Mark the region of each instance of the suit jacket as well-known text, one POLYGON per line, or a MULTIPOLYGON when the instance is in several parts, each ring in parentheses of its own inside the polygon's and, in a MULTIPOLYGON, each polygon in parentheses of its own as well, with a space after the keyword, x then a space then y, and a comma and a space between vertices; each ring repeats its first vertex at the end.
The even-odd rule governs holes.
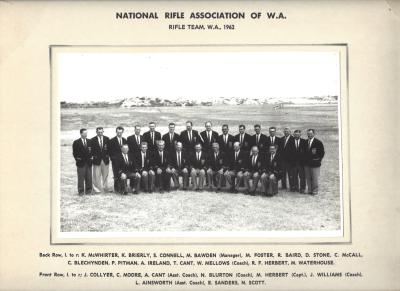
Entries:
POLYGON ((299 146, 300 147, 296 148, 295 139, 293 141, 293 147, 294 147, 290 161, 293 165, 299 165, 304 166, 306 153, 308 149, 308 144, 307 140, 299 138, 299 146))
POLYGON ((96 165, 100 165, 102 160, 107 166, 109 164, 110 160, 110 158, 108 150, 109 139, 107 136, 103 136, 103 146, 102 148, 99 142, 98 137, 99 136, 96 136, 91 139, 93 158, 93 164, 96 165))
MULTIPOLYGON (((252 140, 250 135, 246 133, 244 133, 243 140, 241 146, 241 150, 248 151, 250 150, 251 146, 251 144, 252 140)), ((235 135, 235 141, 240 142, 240 134, 236 134, 238 135, 235 135)))
POLYGON ((305 165, 311 167, 320 167, 323 158, 325 153, 323 143, 319 140, 315 138, 314 139, 309 149, 307 140, 307 148, 305 158, 305 165))
POLYGON ((227 154, 233 150, 234 137, 230 134, 228 134, 227 141, 227 143, 224 142, 224 138, 223 134, 219 135, 217 142, 218 141, 220 147, 220 151, 225 152, 223 153, 227 154))
POLYGON ((157 146, 156 142, 157 140, 161 140, 161 133, 156 131, 154 131, 154 145, 152 140, 150 131, 148 131, 143 134, 143 140, 147 142, 148 144, 148 148, 150 151, 154 151, 157 150, 157 146))
POLYGON ((190 165, 192 169, 202 169, 206 170, 208 166, 208 156, 206 152, 205 151, 201 151, 200 153, 200 157, 199 161, 197 158, 197 154, 198 153, 194 152, 191 154, 190 165))
POLYGON ((271 160, 271 156, 269 152, 267 155, 265 161, 265 167, 264 171, 269 174, 273 174, 279 179, 281 178, 282 174, 282 162, 280 154, 277 152, 276 152, 274 157, 272 161, 271 160))
POLYGON ((178 166, 177 157, 177 153, 176 151, 169 153, 169 157, 168 166, 175 169, 180 170, 185 169, 183 168, 188 168, 190 164, 190 162, 188 154, 183 151, 181 153, 181 162, 180 166, 178 166))
POLYGON ((208 163, 207 161, 208 167, 214 171, 218 171, 222 168, 224 167, 225 157, 225 156, 224 152, 220 151, 219 150, 217 157, 215 157, 215 153, 213 152, 209 153, 208 158, 208 163))
POLYGON ((147 151, 146 153, 146 157, 144 161, 144 166, 142 166, 142 155, 140 150, 139 152, 133 153, 134 162, 135 168, 135 170, 139 172, 142 171, 148 171, 153 169, 154 162, 153 157, 153 155, 151 151, 147 151))
POLYGON ((135 133, 127 138, 127 143, 129 147, 129 151, 132 153, 134 153, 140 151, 140 144, 142 141, 143 143, 144 139, 142 135, 140 135, 140 141, 139 145, 137 142, 135 133))
MULTIPOLYGON (((110 157, 112 161, 121 153, 121 147, 119 144, 117 136, 114 137, 109 140, 109 142, 108 149, 110 157)), ((123 137, 122 138, 122 145, 127 144, 127 140, 123 137)))
POLYGON ((210 140, 207 135, 207 131, 205 130, 200 133, 201 139, 202 137, 203 151, 210 152, 212 148, 212 143, 217 142, 218 138, 218 133, 215 131, 211 131, 210 134, 210 140))
POLYGON ((202 141, 197 130, 192 130, 192 139, 193 140, 189 141, 188 131, 186 130, 185 130, 181 132, 180 137, 183 147, 186 152, 194 152, 194 148, 195 144, 200 143, 202 144, 202 141))
POLYGON ((128 153, 128 162, 127 164, 123 156, 122 152, 115 157, 115 162, 117 166, 117 172, 119 173, 119 177, 123 172, 125 174, 132 173, 136 171, 134 161, 134 156, 132 153, 128 153))
POLYGON ((269 147, 273 144, 278 146, 277 152, 278 151, 282 150, 281 149, 281 138, 280 138, 276 136, 275 135, 274 143, 271 143, 271 138, 272 137, 268 136, 266 142, 267 140, 266 145, 266 150, 267 148, 266 152, 269 153, 269 147))
POLYGON ((162 158, 158 150, 154 152, 153 153, 153 165, 155 169, 161 168, 160 169, 164 170, 168 167, 169 159, 169 154, 168 152, 164 150, 163 153, 162 158))
POLYGON ((171 141, 170 137, 170 133, 168 132, 162 136, 162 140, 166 141, 165 142, 165 150, 171 152, 175 151, 175 145, 179 140, 180 142, 180 135, 176 133, 174 133, 173 140, 171 141))
POLYGON ((246 165, 246 170, 250 171, 251 172, 257 172, 261 173, 264 170, 265 166, 265 160, 262 155, 263 154, 258 153, 254 166, 253 163, 253 155, 248 156, 247 158, 246 165))
POLYGON ((91 166, 92 164, 92 156, 93 158, 92 151, 91 139, 86 139, 86 148, 84 145, 81 139, 81 137, 73 142, 73 156, 75 159, 77 168, 78 167, 82 167, 85 165, 91 166))
POLYGON ((225 163, 226 167, 230 170, 236 171, 240 171, 245 170, 247 166, 246 163, 249 155, 248 152, 245 151, 241 149, 239 152, 238 157, 239 158, 235 159, 235 151, 233 151, 228 154, 227 154, 225 163))
POLYGON ((294 142, 294 137, 291 135, 290 135, 286 143, 286 147, 285 145, 285 141, 286 137, 285 136, 281 138, 281 146, 280 150, 282 161, 283 162, 290 163, 292 158, 295 145, 294 142))
POLYGON ((267 145, 267 139, 268 139, 266 135, 261 133, 259 137, 259 139, 258 144, 256 138, 256 134, 252 135, 250 140, 252 141, 250 143, 252 148, 252 146, 258 146, 260 153, 264 153, 268 152, 267 145))

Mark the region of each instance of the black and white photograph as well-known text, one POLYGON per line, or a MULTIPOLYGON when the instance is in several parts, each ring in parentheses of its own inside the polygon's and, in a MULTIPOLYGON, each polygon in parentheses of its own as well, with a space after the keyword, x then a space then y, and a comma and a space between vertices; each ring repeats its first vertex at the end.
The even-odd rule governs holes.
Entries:
POLYGON ((59 107, 58 153, 59 189, 57 201, 60 236, 73 237, 83 235, 169 236, 236 237, 343 237, 343 209, 341 120, 342 78, 343 57, 335 46, 325 46, 318 50, 310 46, 276 48, 268 47, 221 49, 192 47, 188 50, 157 48, 105 48, 88 50, 78 47, 66 47, 59 50, 53 46, 51 54, 53 86, 53 100, 59 107))

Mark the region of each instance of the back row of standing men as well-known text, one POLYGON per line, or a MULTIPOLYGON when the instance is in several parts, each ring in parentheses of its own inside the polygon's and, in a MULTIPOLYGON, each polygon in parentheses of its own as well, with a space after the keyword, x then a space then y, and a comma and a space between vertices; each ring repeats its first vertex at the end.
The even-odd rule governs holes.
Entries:
POLYGON ((276 127, 269 127, 269 136, 262 134, 260 125, 254 125, 255 135, 248 134, 244 125, 239 125, 239 134, 234 136, 230 134, 228 125, 223 124, 221 136, 213 129, 210 121, 205 123, 205 130, 201 132, 192 129, 192 122, 187 121, 185 130, 179 134, 175 133, 175 123, 169 123, 169 132, 163 135, 155 130, 156 126, 154 122, 149 122, 149 131, 141 135, 141 126, 135 125, 135 133, 127 138, 123 137, 124 127, 116 127, 116 136, 110 139, 103 135, 103 127, 96 128, 96 136, 87 140, 87 129, 80 129, 81 137, 73 142, 73 154, 76 161, 78 176, 78 190, 79 194, 105 191, 109 191, 107 184, 109 163, 111 159, 114 182, 114 191, 127 194, 126 182, 129 178, 133 193, 139 193, 141 184, 145 191, 152 192, 156 186, 160 192, 169 191, 171 177, 174 182, 175 187, 179 187, 179 175, 183 177, 183 189, 189 189, 189 175, 192 177, 193 190, 202 190, 206 174, 210 190, 220 191, 222 178, 225 177, 230 186, 230 192, 236 192, 243 178, 246 188, 245 193, 255 194, 259 180, 261 180, 262 192, 269 195, 277 193, 277 183, 280 179, 282 188, 286 190, 288 177, 290 190, 304 193, 307 180, 308 194, 318 194, 318 185, 319 171, 324 153, 323 143, 314 137, 315 129, 307 130, 308 140, 302 139, 300 130, 295 130, 293 136, 289 128, 284 128, 284 137, 276 137, 276 127), (93 166, 93 188, 92 185, 92 164, 93 166), (249 180, 253 180, 250 188, 249 180))

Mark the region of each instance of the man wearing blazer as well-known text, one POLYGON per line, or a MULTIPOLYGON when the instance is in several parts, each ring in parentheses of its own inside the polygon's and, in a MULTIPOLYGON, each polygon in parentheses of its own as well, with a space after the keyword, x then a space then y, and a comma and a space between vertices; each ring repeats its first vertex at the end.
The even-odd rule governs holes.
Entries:
POLYGON ((201 139, 199 135, 198 131, 192 129, 193 125, 192 121, 187 121, 186 124, 186 130, 182 131, 180 134, 180 138, 183 146, 183 150, 187 153, 191 155, 195 150, 194 151, 195 144, 200 143, 201 143, 201 139))
POLYGON ((134 161, 134 155, 129 152, 129 148, 127 144, 124 144, 121 149, 121 153, 116 156, 115 160, 118 167, 118 174, 117 183, 119 183, 119 192, 124 195, 128 195, 127 186, 127 180, 130 179, 130 186, 133 194, 138 194, 138 188, 140 184, 140 174, 136 171, 134 161))
POLYGON ((127 140, 127 145, 128 143, 130 153, 134 154, 140 151, 141 144, 144 140, 142 135, 140 134, 141 130, 141 126, 139 125, 135 125, 134 128, 134 134, 128 137, 127 140))
POLYGON ((267 143, 266 145, 267 149, 267 153, 269 153, 270 147, 272 145, 273 145, 277 146, 276 150, 279 151, 280 151, 281 144, 281 140, 280 138, 276 136, 276 127, 270 127, 269 130, 269 135, 267 138, 267 143))
POLYGON ((263 174, 261 176, 261 184, 262 182, 264 192, 266 196, 272 196, 278 193, 278 182, 281 176, 282 172, 280 153, 277 150, 277 145, 270 145, 269 152, 266 158, 265 163, 263 174))
POLYGON ((78 195, 88 194, 92 194, 92 162, 93 156, 91 142, 87 137, 87 130, 83 127, 80 131, 80 138, 73 142, 73 156, 76 162, 77 169, 78 183, 78 195))
POLYGON ((116 136, 110 139, 109 142, 108 149, 110 157, 112 163, 112 167, 114 183, 114 191, 116 192, 120 192, 118 180, 118 168, 116 160, 120 155, 121 153, 121 147, 126 144, 127 144, 127 140, 122 136, 124 131, 124 128, 120 126, 119 125, 116 129, 116 136))
POLYGON ((207 162, 208 160, 207 155, 202 149, 202 145, 199 143, 195 145, 195 151, 196 152, 192 153, 190 166, 190 170, 193 187, 194 191, 203 191, 206 172, 207 170, 207 162), (198 177, 198 182, 197 180, 198 177))
POLYGON ((305 174, 308 191, 308 194, 314 195, 318 195, 318 183, 320 172, 321 163, 325 153, 323 143, 315 137, 315 129, 308 129, 307 132, 308 137, 307 144, 307 148, 305 156, 305 174))
POLYGON ((219 147, 220 151, 224 153, 226 155, 233 151, 233 147, 234 139, 233 135, 229 134, 229 128, 227 124, 223 124, 225 125, 222 125, 222 133, 218 138, 219 147))
POLYGON ((294 139, 292 135, 291 134, 290 128, 286 127, 284 129, 284 135, 281 139, 281 149, 280 154, 281 152, 282 166, 282 174, 281 181, 282 189, 287 189, 287 178, 289 182, 289 188, 292 192, 293 190, 293 182, 291 160, 292 155, 294 148, 294 139))
POLYGON ((169 155, 169 165, 174 183, 174 188, 177 189, 179 188, 179 176, 182 176, 183 180, 183 190, 187 190, 189 186, 189 158, 186 153, 182 150, 182 143, 177 141, 176 146, 176 150, 169 155))
POLYGON ((294 149, 292 153, 291 162, 293 182, 292 185, 294 191, 298 191, 304 194, 306 185, 304 165, 305 161, 305 157, 308 146, 307 140, 301 138, 301 130, 294 130, 294 149))
POLYGON ((219 150, 219 144, 215 141, 212 146, 212 151, 213 152, 208 155, 208 159, 207 166, 208 164, 207 175, 209 183, 209 190, 212 191, 214 190, 214 181, 215 181, 217 185, 216 192, 220 192, 221 188, 222 179, 224 171, 224 163, 225 157, 224 153, 219 150))
POLYGON ((176 143, 180 141, 180 137, 179 134, 175 133, 175 123, 169 123, 169 132, 163 135, 161 139, 165 141, 165 150, 169 152, 174 152, 176 143))
POLYGON ((248 194, 255 195, 264 165, 264 161, 262 156, 259 152, 259 150, 257 146, 253 146, 251 150, 251 155, 247 157, 246 168, 246 170, 244 174, 244 180, 246 189, 244 194, 248 194), (248 180, 252 179, 253 183, 251 188, 248 180))
POLYGON ((149 131, 145 132, 143 135, 143 140, 147 142, 148 144, 148 150, 152 151, 153 152, 157 150, 157 141, 161 140, 161 133, 155 130, 156 126, 155 122, 150 122, 149 125, 149 131))
POLYGON ((226 179, 230 186, 230 190, 233 194, 238 192, 238 188, 243 178, 243 173, 246 168, 246 161, 248 157, 248 153, 241 149, 240 144, 237 140, 233 146, 234 150, 226 156, 226 160, 225 165, 227 170, 225 171, 224 175, 226 179))
POLYGON ((139 152, 134 153, 134 161, 136 172, 140 173, 140 182, 137 187, 137 191, 139 192, 142 185, 145 192, 153 193, 154 189, 154 184, 155 174, 153 168, 154 162, 152 152, 148 151, 147 142, 142 141, 139 152))
POLYGON ((93 189, 95 193, 99 193, 103 190, 104 192, 108 192, 108 184, 107 179, 108 181, 109 165, 110 159, 108 150, 109 138, 103 135, 104 131, 103 127, 96 127, 96 136, 91 139, 92 148, 93 156, 93 189))
POLYGON ((267 136, 262 133, 261 132, 261 127, 259 124, 255 124, 254 127, 255 134, 251 136, 251 146, 257 146, 261 155, 266 155, 268 151, 267 144, 267 136))
POLYGON ((212 125, 211 121, 207 121, 206 123, 205 121, 205 130, 200 133, 200 134, 202 141, 202 149, 204 152, 209 153, 212 151, 212 145, 215 141, 216 143, 218 138, 218 134, 217 132, 212 130, 212 125))
POLYGON ((251 136, 245 132, 246 128, 245 125, 239 125, 239 135, 238 133, 235 137, 235 141, 238 142, 239 142, 241 149, 248 152, 250 150, 251 146, 251 136))
POLYGON ((163 149, 165 149, 165 141, 159 139, 157 143, 158 151, 153 152, 154 164, 155 180, 156 186, 162 194, 165 191, 169 192, 170 190, 171 170, 168 166, 169 158, 169 153, 163 149))

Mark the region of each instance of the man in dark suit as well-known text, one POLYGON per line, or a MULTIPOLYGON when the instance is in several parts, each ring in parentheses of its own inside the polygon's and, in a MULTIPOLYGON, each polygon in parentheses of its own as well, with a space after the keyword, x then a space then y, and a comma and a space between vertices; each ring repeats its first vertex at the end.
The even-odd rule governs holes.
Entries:
POLYGON ((86 194, 92 194, 92 162, 93 156, 91 142, 87 137, 87 130, 83 127, 80 131, 80 138, 73 142, 73 156, 76 162, 77 169, 78 183, 78 195, 83 195, 86 191, 86 194))
POLYGON ((150 122, 149 125, 149 131, 148 131, 143 134, 143 138, 148 144, 149 150, 153 152, 157 150, 157 141, 161 140, 161 133, 157 131, 155 131, 156 125, 154 122, 150 122))
POLYGON ((143 136, 140 134, 141 130, 141 126, 139 125, 135 125, 134 128, 134 134, 128 137, 127 139, 127 143, 129 147, 129 152, 133 154, 134 154, 140 151, 141 144, 144 140, 143 141, 143 136))
POLYGON ((292 192, 293 190, 293 182, 291 160, 294 148, 294 139, 292 135, 291 134, 290 128, 286 127, 284 129, 284 135, 281 139, 281 149, 280 154, 281 152, 282 166, 282 174, 281 181, 282 189, 287 189, 287 177, 289 181, 289 188, 292 192))
POLYGON ((169 132, 163 135, 161 139, 165 141, 165 150, 169 152, 174 152, 175 150, 175 146, 178 141, 180 141, 180 137, 179 134, 175 133, 175 123, 169 123, 169 132))
POLYGON ((259 154, 259 150, 257 146, 253 146, 251 150, 251 155, 247 157, 246 168, 246 170, 244 174, 244 179, 246 190, 245 189, 245 194, 251 193, 249 194, 254 195, 255 195, 264 165, 264 160, 261 154, 259 154), (248 180, 252 179, 253 183, 251 188, 248 180))
POLYGON ((279 152, 277 150, 277 145, 270 145, 269 149, 269 153, 266 158, 264 170, 261 176, 261 182, 263 186, 263 192, 268 196, 272 196, 278 193, 278 182, 281 176, 282 172, 281 161, 279 152))
POLYGON ((124 130, 124 128, 120 126, 119 125, 116 129, 116 136, 109 140, 109 143, 108 148, 110 157, 112 164, 113 175, 114 183, 114 191, 116 192, 120 192, 118 180, 118 168, 116 162, 117 157, 119 157, 121 153, 121 147, 125 144, 127 144, 127 140, 123 137, 122 137, 124 130))
POLYGON ((190 170, 193 187, 194 191, 203 191, 206 172, 208 166, 207 163, 208 160, 207 155, 202 149, 202 145, 199 143, 195 145, 195 151, 192 155, 190 161, 191 161, 190 166, 190 170), (198 182, 197 180, 198 177, 198 182))
POLYGON ((212 145, 215 141, 216 143, 218 138, 218 134, 217 132, 212 130, 212 124, 210 121, 206 121, 208 122, 205 122, 205 130, 200 133, 200 134, 202 141, 202 147, 204 152, 209 153, 212 151, 212 145))
POLYGON ((179 188, 179 176, 182 176, 183 180, 183 190, 187 190, 189 186, 189 158, 185 152, 183 152, 182 147, 182 143, 177 141, 176 146, 176 150, 169 155, 169 167, 171 170, 172 177, 174 182, 174 188, 177 189, 179 188))
POLYGON ((280 138, 276 136, 276 127, 270 127, 269 130, 269 135, 267 138, 267 144, 266 142, 267 151, 269 151, 271 145, 276 145, 277 147, 277 151, 280 151, 281 144, 281 140, 280 138))
POLYGON ((127 144, 124 144, 121 149, 121 153, 117 155, 115 159, 118 169, 118 175, 117 182, 119 185, 118 189, 120 193, 126 195, 128 194, 127 187, 127 180, 130 179, 130 186, 133 194, 138 194, 138 190, 140 183, 140 174, 136 171, 134 161, 134 155, 129 152, 129 148, 127 144))
POLYGON ((305 174, 307 185, 308 190, 308 194, 314 195, 318 195, 318 183, 320 172, 321 163, 325 153, 323 143, 315 137, 315 129, 308 129, 307 133, 308 137, 307 145, 307 149, 305 157, 305 174))
POLYGON ((255 134, 252 136, 251 137, 251 146, 257 146, 261 155, 266 155, 268 151, 267 144, 267 140, 268 140, 267 136, 262 133, 261 132, 261 127, 259 124, 255 124, 254 127, 255 134))
POLYGON ((219 150, 219 144, 215 141, 212 146, 212 151, 213 152, 208 155, 208 159, 207 166, 208 164, 207 175, 209 183, 209 190, 212 191, 214 190, 214 183, 215 181, 217 185, 216 192, 218 192, 221 190, 221 186, 224 170, 224 163, 225 157, 224 153, 219 150))
POLYGON ((292 174, 293 180, 292 186, 294 191, 299 191, 300 193, 304 193, 306 185, 304 165, 306 152, 307 150, 308 144, 306 140, 301 138, 301 130, 294 130, 294 148, 291 159, 292 174))
POLYGON ((108 182, 109 165, 110 159, 108 150, 109 138, 103 135, 104 131, 103 127, 96 127, 96 136, 91 139, 92 148, 93 156, 93 189, 95 193, 99 193, 103 190, 104 192, 108 192, 108 182))
POLYGON ((245 151, 249 151, 251 146, 251 136, 245 132, 246 128, 245 125, 239 125, 239 135, 238 133, 235 137, 235 141, 238 142, 239 142, 241 149, 245 151))
POLYGON ((187 121, 186 124, 186 130, 182 131, 180 135, 180 138, 183 146, 183 150, 187 153, 191 155, 195 151, 194 148, 195 144, 199 143, 203 142, 202 141, 199 135, 198 131, 192 129, 193 124, 191 121, 187 121))
POLYGON ((228 154, 233 151, 233 149, 234 137, 230 134, 229 133, 229 128, 227 124, 223 124, 225 125, 222 125, 222 133, 218 138, 218 140, 220 151, 227 155, 228 154))
POLYGON ((171 170, 168 166, 169 158, 169 153, 164 150, 165 146, 165 141, 161 140, 157 141, 158 150, 153 153, 154 163, 155 180, 156 186, 162 194, 165 191, 169 192, 170 190, 171 170))
POLYGON ((225 164, 227 169, 224 174, 227 181, 230 185, 230 190, 233 194, 238 192, 238 187, 243 178, 243 173, 246 167, 246 162, 248 155, 248 153, 241 149, 239 141, 234 142, 234 150, 226 156, 225 164))
POLYGON ((148 149, 147 142, 142 141, 139 152, 134 153, 134 162, 136 170, 140 175, 141 179, 141 183, 138 184, 137 191, 139 192, 142 185, 145 192, 153 193, 154 189, 154 184, 155 174, 153 170, 153 165, 154 161, 153 156, 151 152, 146 149, 148 149))

